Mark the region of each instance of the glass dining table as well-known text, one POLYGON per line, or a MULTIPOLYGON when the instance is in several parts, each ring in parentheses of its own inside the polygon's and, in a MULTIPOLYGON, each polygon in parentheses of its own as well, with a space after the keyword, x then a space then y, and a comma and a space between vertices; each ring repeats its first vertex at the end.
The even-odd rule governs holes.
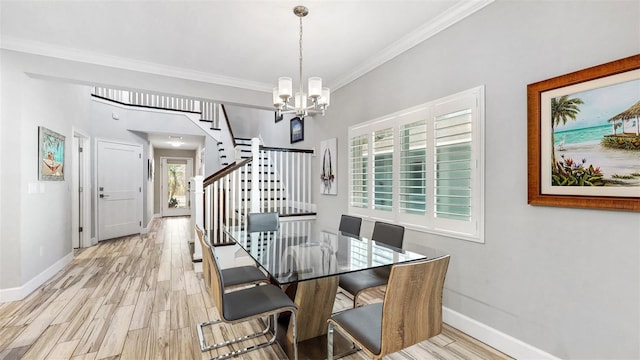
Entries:
MULTIPOLYGON (((297 337, 299 342, 325 335, 327 330, 327 319, 331 316, 338 287, 339 275, 359 271, 419 260, 439 258, 448 254, 436 249, 426 248, 420 253, 396 248, 362 237, 346 234, 333 229, 320 226, 313 220, 281 221, 278 231, 248 232, 241 226, 226 227, 224 231, 231 241, 236 243, 262 268, 267 272, 273 283, 288 288, 287 292, 298 306, 297 327, 297 337)), ((284 349, 288 354, 291 349, 292 336, 291 327, 287 327, 284 349)))

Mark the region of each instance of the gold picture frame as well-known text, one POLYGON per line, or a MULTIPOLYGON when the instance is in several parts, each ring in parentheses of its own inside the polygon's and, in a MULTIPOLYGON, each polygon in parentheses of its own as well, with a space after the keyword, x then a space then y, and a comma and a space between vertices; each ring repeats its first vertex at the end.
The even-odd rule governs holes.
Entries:
POLYGON ((528 125, 528 204, 535 205, 616 210, 640 211, 640 54, 527 85, 528 125))

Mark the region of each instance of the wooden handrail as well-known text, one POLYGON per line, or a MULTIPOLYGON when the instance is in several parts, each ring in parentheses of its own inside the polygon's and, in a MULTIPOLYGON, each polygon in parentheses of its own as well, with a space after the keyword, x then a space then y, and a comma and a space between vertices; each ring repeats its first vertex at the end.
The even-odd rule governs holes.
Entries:
POLYGON ((231 164, 209 176, 203 181, 203 186, 205 187, 211 184, 215 181, 229 174, 245 165, 249 163, 254 159, 248 158, 239 162, 235 162, 231 164))
POLYGON ((226 109, 224 105, 225 104, 220 104, 222 108, 222 110, 224 114, 225 120, 227 124, 232 141, 233 146, 234 150, 236 146, 235 136, 234 136, 232 128, 229 121, 229 117, 227 115, 226 109))
POLYGON ((272 147, 260 146, 260 150, 269 151, 289 152, 306 153, 314 153, 314 150, 308 149, 285 148, 276 147, 272 147))

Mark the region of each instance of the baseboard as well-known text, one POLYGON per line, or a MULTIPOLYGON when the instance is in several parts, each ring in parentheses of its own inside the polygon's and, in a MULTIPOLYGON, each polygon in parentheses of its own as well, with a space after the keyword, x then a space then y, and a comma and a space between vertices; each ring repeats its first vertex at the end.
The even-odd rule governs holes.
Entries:
POLYGON ((443 307, 443 321, 453 327, 510 356, 520 360, 532 359, 541 360, 539 359, 560 360, 560 359, 511 336, 501 332, 482 323, 467 316, 445 307, 443 307))
POLYGON ((146 234, 149 232, 153 221, 156 218, 160 218, 160 214, 153 214, 149 220, 146 226, 147 227, 142 228, 141 233, 141 235, 146 234))
POLYGON ((61 270, 69 263, 73 260, 73 253, 70 253, 30 280, 25 284, 19 287, 4 289, 0 289, 0 303, 22 300, 35 290, 54 276, 58 272, 61 270))

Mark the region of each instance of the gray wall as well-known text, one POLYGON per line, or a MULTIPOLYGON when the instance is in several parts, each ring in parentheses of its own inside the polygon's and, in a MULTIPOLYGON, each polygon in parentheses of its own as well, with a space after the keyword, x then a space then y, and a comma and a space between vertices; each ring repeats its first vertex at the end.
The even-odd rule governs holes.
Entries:
MULTIPOLYGON (((527 129, 526 84, 640 53, 640 1, 498 1, 335 92, 326 117, 309 121, 317 141, 338 136, 339 172, 338 197, 318 196, 318 215, 321 222, 337 227, 340 212, 347 212, 347 130, 349 126, 483 84, 486 88, 486 204, 485 208, 486 244, 480 244, 413 231, 405 234, 405 246, 416 250, 425 245, 446 250, 452 257, 447 277, 444 306, 561 358, 582 359, 640 359, 640 213, 528 206, 527 201, 527 129)), ((364 234, 370 234, 371 226, 370 222, 362 228, 364 234)))

